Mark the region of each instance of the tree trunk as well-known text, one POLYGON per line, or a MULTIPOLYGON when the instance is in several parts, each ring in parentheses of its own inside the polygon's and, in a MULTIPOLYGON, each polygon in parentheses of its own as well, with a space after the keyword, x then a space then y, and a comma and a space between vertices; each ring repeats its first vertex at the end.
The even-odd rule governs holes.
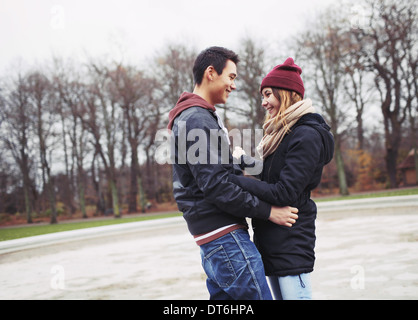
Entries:
POLYGON ((348 195, 349 194, 347 185, 346 176, 344 168, 343 158, 342 157, 340 144, 339 139, 335 139, 335 158, 337 170, 338 179, 339 183, 340 194, 344 196, 348 195))
POLYGON ((138 164, 137 147, 135 143, 131 143, 131 159, 130 180, 129 205, 128 212, 133 213, 137 212, 137 205, 138 185, 138 179, 137 179, 139 172, 138 168, 139 168, 138 164))
POLYGON ((55 224, 58 223, 57 216, 56 204, 55 197, 55 193, 53 189, 53 184, 51 180, 51 178, 49 178, 48 187, 47 186, 48 192, 48 196, 51 209, 51 217, 50 222, 51 224, 55 224))
POLYGON ((24 191, 25 207, 25 208, 27 219, 27 223, 29 224, 33 223, 32 216, 32 207, 30 201, 29 191, 29 187, 25 182, 23 187, 24 191))
POLYGON ((85 200, 85 194, 84 175, 82 171, 82 168, 79 168, 78 171, 77 186, 79 197, 79 203, 80 209, 82 213, 82 217, 85 219, 88 218, 86 211, 85 200))
POLYGON ((399 144, 402 138, 401 131, 401 123, 396 119, 396 115, 390 112, 389 107, 383 111, 386 118, 384 122, 385 126, 385 135, 386 153, 385 157, 387 173, 389 178, 389 184, 390 188, 398 188, 397 173, 397 161, 399 148, 399 144))
POLYGON ((416 184, 418 184, 418 151, 416 146, 415 145, 414 154, 414 160, 415 166, 416 180, 416 184))
POLYGON ((21 166, 20 167, 23 178, 23 188, 24 192, 25 208, 27 220, 27 223, 33 223, 32 218, 32 206, 30 198, 30 183, 29 172, 27 155, 23 152, 21 152, 22 154, 21 166))
POLYGON ((142 213, 145 213, 146 209, 146 202, 147 204, 146 197, 145 192, 144 192, 142 180, 140 176, 138 176, 139 196, 140 194, 140 204, 142 213))
POLYGON ((111 190, 112 203, 113 213, 115 218, 120 218, 121 216, 119 205, 118 194, 116 183, 112 177, 109 181, 110 186, 111 190))

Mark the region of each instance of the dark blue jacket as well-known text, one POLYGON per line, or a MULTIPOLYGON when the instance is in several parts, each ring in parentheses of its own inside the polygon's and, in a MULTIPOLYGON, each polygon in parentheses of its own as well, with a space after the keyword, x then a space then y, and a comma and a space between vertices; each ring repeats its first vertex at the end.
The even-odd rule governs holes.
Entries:
POLYGON ((247 177, 231 176, 231 181, 237 184, 263 200, 277 206, 292 206, 298 208, 298 220, 291 228, 274 224, 268 221, 253 220, 254 230, 254 240, 262 256, 267 276, 278 276, 295 275, 313 271, 315 256, 314 250, 316 237, 315 232, 315 222, 317 211, 316 205, 310 198, 310 192, 320 184, 323 166, 332 160, 334 149, 334 140, 332 135, 329 131, 330 128, 319 114, 306 114, 292 128, 275 151, 264 160, 261 181, 247 177))
POLYGON ((271 205, 260 200, 256 197, 228 180, 230 175, 242 174, 241 168, 233 165, 233 160, 226 137, 224 136, 213 111, 200 107, 187 95, 184 102, 190 100, 192 105, 187 106, 178 114, 174 114, 172 121, 172 130, 175 141, 174 146, 175 160, 173 166, 173 193, 179 209, 183 214, 191 234, 196 235, 206 233, 231 224, 237 224, 247 225, 245 217, 258 218, 262 221, 270 217, 271 205), (211 148, 211 141, 215 142, 211 148), (204 155, 204 159, 197 157, 204 155))

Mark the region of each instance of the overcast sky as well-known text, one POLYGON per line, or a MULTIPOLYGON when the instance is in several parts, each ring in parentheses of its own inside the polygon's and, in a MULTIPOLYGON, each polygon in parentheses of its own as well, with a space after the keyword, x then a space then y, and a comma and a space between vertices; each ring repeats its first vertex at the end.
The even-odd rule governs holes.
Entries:
POLYGON ((271 46, 305 26, 306 19, 335 0, 209 0, 42 0, 0 0, 0 72, 20 61, 29 66, 47 61, 54 55, 61 57, 74 57, 82 61, 88 55, 93 57, 107 55, 119 56, 122 51, 125 58, 134 63, 156 53, 169 41, 185 41, 195 46, 198 51, 212 45, 219 45, 234 49, 241 38, 248 35, 261 40, 266 48, 271 46))

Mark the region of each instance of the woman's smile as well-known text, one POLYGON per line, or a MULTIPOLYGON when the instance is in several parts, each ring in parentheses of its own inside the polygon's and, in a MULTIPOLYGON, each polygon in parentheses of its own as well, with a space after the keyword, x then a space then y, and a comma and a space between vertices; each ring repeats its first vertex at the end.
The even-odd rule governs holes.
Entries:
POLYGON ((268 114, 272 114, 276 111, 275 110, 274 106, 271 106, 269 105, 264 108, 270 113, 268 114))

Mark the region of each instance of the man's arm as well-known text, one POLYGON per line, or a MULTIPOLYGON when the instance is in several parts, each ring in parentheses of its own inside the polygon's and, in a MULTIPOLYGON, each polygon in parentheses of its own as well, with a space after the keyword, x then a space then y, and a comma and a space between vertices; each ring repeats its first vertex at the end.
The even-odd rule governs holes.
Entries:
POLYGON ((234 183, 230 182, 229 178, 232 165, 232 158, 228 147, 228 163, 225 164, 220 161, 221 158, 222 142, 218 140, 217 143, 211 143, 210 139, 214 139, 213 131, 211 136, 211 130, 220 130, 217 123, 209 112, 199 113, 199 119, 195 119, 189 118, 186 124, 186 130, 187 134, 192 130, 199 130, 194 132, 201 134, 200 139, 206 136, 206 143, 202 143, 197 138, 193 141, 186 141, 186 153, 189 155, 190 150, 206 153, 207 158, 190 164, 190 159, 186 159, 187 164, 206 200, 212 203, 224 212, 241 217, 259 218, 265 220, 269 219, 275 223, 289 226, 297 219, 297 215, 294 214, 297 209, 288 207, 282 208, 273 208, 269 203, 262 201, 257 197, 246 191, 234 183), (213 159, 217 159, 217 163, 213 163, 213 159))

